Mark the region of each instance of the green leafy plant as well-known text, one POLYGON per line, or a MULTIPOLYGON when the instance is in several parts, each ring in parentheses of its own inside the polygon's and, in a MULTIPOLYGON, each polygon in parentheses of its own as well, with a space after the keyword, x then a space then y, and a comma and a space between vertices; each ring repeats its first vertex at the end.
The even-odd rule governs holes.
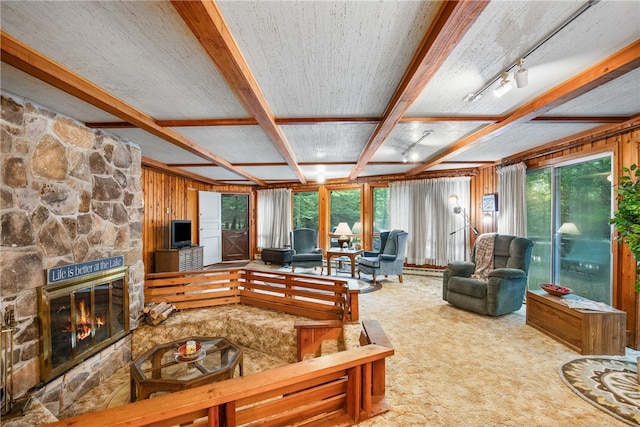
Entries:
POLYGON ((616 190, 617 196, 618 208, 610 222, 614 225, 619 233, 618 240, 626 242, 630 249, 636 260, 636 279, 635 288, 636 292, 640 292, 640 266, 637 265, 640 260, 640 169, 635 163, 628 168, 622 167, 623 175, 619 177, 618 187, 616 190))

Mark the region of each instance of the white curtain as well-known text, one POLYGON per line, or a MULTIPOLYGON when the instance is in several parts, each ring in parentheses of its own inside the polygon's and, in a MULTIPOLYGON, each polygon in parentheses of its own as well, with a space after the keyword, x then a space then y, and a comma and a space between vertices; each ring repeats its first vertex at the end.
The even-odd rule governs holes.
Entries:
POLYGON ((503 167, 497 168, 498 180, 498 233, 526 237, 527 233, 526 198, 526 167, 524 163, 519 163, 503 167))
POLYGON ((465 176, 460 178, 444 178, 390 183, 390 228, 395 229, 402 229, 408 232, 407 263, 420 265, 427 264, 443 266, 452 260, 460 260, 464 258, 465 248, 470 228, 462 216, 453 213, 450 197, 455 194, 458 198, 458 202, 465 213, 469 212, 470 178, 465 176))
POLYGON ((259 249, 266 248, 282 248, 289 243, 288 241, 291 228, 291 189, 266 189, 257 191, 257 222, 258 244, 259 249))

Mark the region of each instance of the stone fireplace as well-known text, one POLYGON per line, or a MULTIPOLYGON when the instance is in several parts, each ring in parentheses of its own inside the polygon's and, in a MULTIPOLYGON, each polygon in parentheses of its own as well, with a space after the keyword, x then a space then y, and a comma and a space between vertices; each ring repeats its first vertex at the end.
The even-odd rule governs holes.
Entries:
MULTIPOLYGON (((1 98, 0 137, 1 166, 0 205, 0 318, 11 309, 16 317, 13 338, 14 394, 16 398, 28 394, 37 398, 56 416, 72 403, 131 360, 130 335, 125 330, 135 328, 144 303, 144 267, 142 259, 142 224, 143 208, 141 150, 136 144, 105 132, 88 128, 71 118, 3 92, 1 98), (55 343, 78 357, 71 363, 65 359, 50 360, 51 368, 48 372, 40 367, 41 355, 39 337, 48 335, 40 323, 39 296, 52 293, 51 303, 59 304, 55 310, 67 311, 64 316, 92 315, 83 324, 67 327, 76 331, 55 343), (53 269, 96 262, 114 258, 122 259, 121 278, 109 280, 110 294, 105 294, 105 285, 98 283, 73 289, 71 295, 63 297, 46 274, 53 269), (109 299, 111 305, 121 298, 129 319, 121 318, 111 324, 110 339, 102 338, 105 331, 97 318, 109 299), (87 338, 95 347, 86 352, 87 338), (87 326, 96 327, 91 332, 84 331, 87 326)), ((117 310, 105 316, 127 316, 117 310)))
MULTIPOLYGON (((87 358, 123 338, 129 331, 129 305, 126 267, 120 267, 59 282, 50 283, 38 289, 38 307, 40 323, 40 373, 43 381, 49 381, 79 364, 87 358)), ((109 260, 102 260, 93 263, 71 266, 76 269, 91 267, 103 263, 110 264, 109 260)))

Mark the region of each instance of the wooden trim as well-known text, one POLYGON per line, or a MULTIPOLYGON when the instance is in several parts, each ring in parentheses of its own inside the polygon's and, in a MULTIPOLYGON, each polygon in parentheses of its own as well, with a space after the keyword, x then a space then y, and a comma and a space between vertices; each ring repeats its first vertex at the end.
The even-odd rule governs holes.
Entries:
MULTIPOLYGON (((206 127, 229 126, 247 126, 260 124, 253 118, 209 118, 207 119, 188 119, 156 120, 157 125, 164 127, 206 127)), ((274 118, 275 123, 279 125, 302 125, 327 124, 376 124, 382 120, 378 117, 326 117, 300 118, 294 117, 292 118, 274 118)), ((440 122, 478 122, 493 123, 503 120, 504 116, 405 116, 400 119, 398 123, 417 123, 440 122)), ((541 116, 532 119, 533 122, 578 123, 621 123, 629 119, 629 117, 613 116, 541 116)), ((90 128, 116 129, 121 128, 135 128, 136 126, 128 122, 88 122, 84 124, 90 128)))
POLYGON ((418 97, 446 60, 451 52, 483 10, 489 2, 468 0, 443 2, 437 16, 422 42, 403 78, 391 99, 381 121, 376 128, 359 157, 358 162, 349 175, 350 180, 355 179, 364 169, 378 149, 387 139, 404 114, 418 97))
POLYGON ((196 155, 217 164, 234 173, 244 177, 260 185, 264 186, 265 182, 237 168, 230 163, 171 129, 161 127, 157 125, 154 119, 115 96, 75 73, 41 54, 3 31, 0 31, 0 40, 1 60, 6 63, 24 72, 126 121, 156 136, 196 155))
POLYGON ((275 122, 274 115, 241 52, 231 34, 222 14, 215 3, 210 1, 192 1, 172 1, 173 5, 215 64, 231 88, 265 132, 270 137, 301 183, 306 183, 306 179, 297 163, 297 159, 279 126, 275 122))

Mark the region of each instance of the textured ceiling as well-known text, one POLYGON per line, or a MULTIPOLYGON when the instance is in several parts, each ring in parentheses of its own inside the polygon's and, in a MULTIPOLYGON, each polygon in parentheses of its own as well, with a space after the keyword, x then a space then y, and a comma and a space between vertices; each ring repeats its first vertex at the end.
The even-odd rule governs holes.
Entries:
POLYGON ((319 176, 339 180, 404 174, 408 177, 452 173, 496 163, 601 126, 638 126, 640 105, 640 2, 634 1, 450 1, 221 1, 217 2, 99 1, 4 1, 0 3, 2 35, 1 89, 6 95, 24 98, 94 127, 104 129, 141 145, 144 161, 221 183, 260 185, 316 181, 319 176), (499 99, 491 94, 494 84, 472 103, 463 100, 507 71, 523 56, 529 73, 529 86, 512 90, 499 99), (540 45, 563 22, 583 8, 583 12, 540 45))

